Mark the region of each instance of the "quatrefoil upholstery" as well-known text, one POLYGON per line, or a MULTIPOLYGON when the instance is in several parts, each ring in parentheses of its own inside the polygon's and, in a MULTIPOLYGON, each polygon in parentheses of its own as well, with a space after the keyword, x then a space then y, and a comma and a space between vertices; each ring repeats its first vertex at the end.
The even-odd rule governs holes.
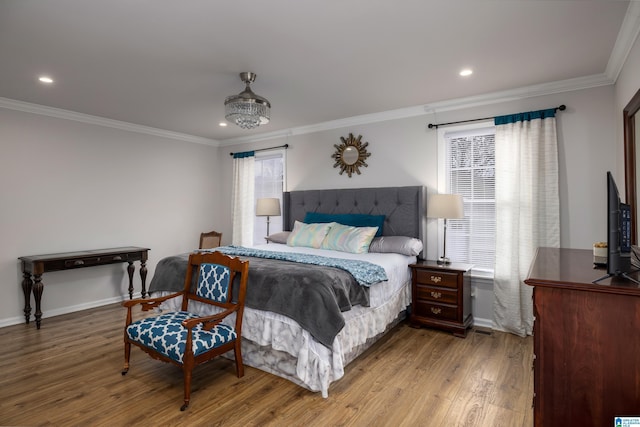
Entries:
POLYGON ((228 267, 209 263, 203 263, 200 267, 197 290, 196 293, 198 296, 219 302, 227 302, 228 295, 230 271, 228 267))
MULTIPOLYGON (((200 317, 198 315, 184 311, 178 311, 136 321, 127 327, 127 334, 130 339, 151 348, 177 362, 182 364, 186 346, 187 329, 180 324, 183 320, 200 317)), ((192 343, 193 355, 197 356, 211 349, 232 341, 238 338, 234 328, 223 324, 218 324, 209 331, 203 330, 201 324, 193 328, 192 343)))

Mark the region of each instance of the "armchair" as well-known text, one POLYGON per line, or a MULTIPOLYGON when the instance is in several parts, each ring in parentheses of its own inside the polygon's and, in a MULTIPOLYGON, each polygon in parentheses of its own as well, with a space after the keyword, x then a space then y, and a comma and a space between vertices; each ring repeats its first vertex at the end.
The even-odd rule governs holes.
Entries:
POLYGON ((241 351, 241 331, 249 263, 217 252, 210 253, 192 253, 189 258, 183 291, 162 297, 124 301, 123 306, 127 308, 126 323, 124 330, 124 346, 125 360, 122 376, 129 371, 130 352, 132 344, 139 347, 153 358, 182 367, 184 380, 184 403, 181 408, 182 412, 188 407, 190 400, 191 377, 194 366, 204 363, 230 350, 234 350, 237 377, 242 377, 244 373, 241 351), (181 312, 170 312, 132 322, 132 307, 140 305, 144 312, 159 306, 166 299, 182 297, 181 312), (213 315, 202 317, 188 311, 190 301, 197 301, 219 307, 222 311, 213 315), (233 300, 234 279, 240 274, 237 301, 233 300), (220 322, 232 313, 236 314, 234 322, 220 322), (194 274, 197 275, 197 280, 192 287, 194 274))

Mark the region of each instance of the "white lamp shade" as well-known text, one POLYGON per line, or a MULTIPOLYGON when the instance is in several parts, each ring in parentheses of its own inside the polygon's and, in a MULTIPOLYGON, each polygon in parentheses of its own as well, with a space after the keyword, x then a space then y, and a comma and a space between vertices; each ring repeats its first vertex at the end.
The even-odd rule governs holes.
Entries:
POLYGON ((432 194, 429 199, 427 209, 427 217, 434 218, 457 219, 464 218, 463 199, 462 195, 458 194, 432 194))
POLYGON ((256 216, 281 216, 280 202, 278 198, 261 198, 257 200, 256 211, 256 216))

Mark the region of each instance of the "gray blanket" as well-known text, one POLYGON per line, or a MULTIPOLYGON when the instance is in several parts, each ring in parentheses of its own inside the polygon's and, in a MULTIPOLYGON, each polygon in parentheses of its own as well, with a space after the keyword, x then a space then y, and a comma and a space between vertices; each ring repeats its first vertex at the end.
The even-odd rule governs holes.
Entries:
MULTIPOLYGON (((345 322, 341 312, 350 310, 353 305, 369 306, 369 289, 358 284, 351 274, 338 268, 297 263, 288 261, 273 260, 249 257, 249 275, 245 305, 251 308, 278 313, 294 319, 318 341, 330 349, 336 336, 344 326, 345 322)), ((165 258, 159 261, 149 287, 149 292, 162 291, 179 291, 183 289, 189 253, 165 258)), ((237 295, 237 281, 234 285, 234 296, 237 295)))

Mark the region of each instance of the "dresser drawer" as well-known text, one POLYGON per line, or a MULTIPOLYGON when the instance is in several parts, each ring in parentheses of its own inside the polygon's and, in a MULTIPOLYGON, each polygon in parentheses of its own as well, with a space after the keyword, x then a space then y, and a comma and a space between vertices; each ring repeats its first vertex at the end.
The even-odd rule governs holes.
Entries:
POLYGON ((457 306, 446 305, 421 301, 416 301, 414 307, 415 315, 421 317, 426 317, 436 319, 455 321, 457 320, 457 306))
POLYGON ((432 270, 427 270, 417 269, 415 272, 416 276, 416 280, 418 284, 424 284, 457 289, 458 285, 457 281, 458 279, 458 274, 453 273, 436 271, 432 270))
POLYGON ((435 301, 433 302, 452 304, 457 304, 458 300, 458 291, 454 289, 441 288, 437 288, 420 285, 416 285, 416 295, 417 299, 422 300, 435 301))

